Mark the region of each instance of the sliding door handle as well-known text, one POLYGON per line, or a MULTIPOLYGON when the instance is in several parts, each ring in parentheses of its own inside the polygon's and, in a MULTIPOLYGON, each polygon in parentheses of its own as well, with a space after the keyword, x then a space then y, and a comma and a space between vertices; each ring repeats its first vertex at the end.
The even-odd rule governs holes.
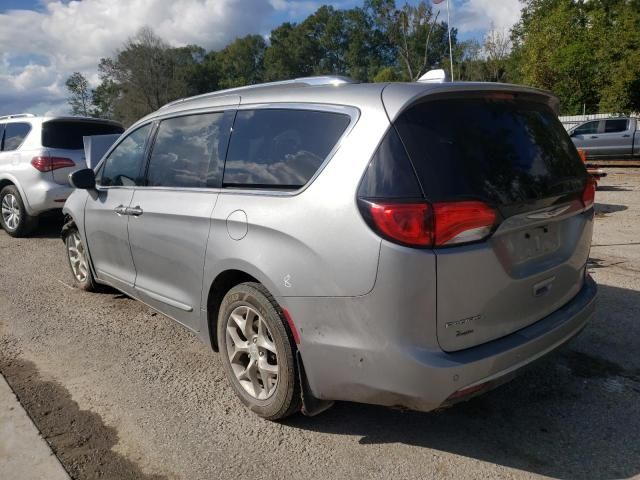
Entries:
POLYGON ((120 205, 114 209, 114 211, 117 215, 121 216, 122 215, 128 215, 126 206, 120 205))
POLYGON ((143 214, 143 210, 138 206, 134 207, 131 207, 127 208, 127 214, 133 216, 139 216, 143 214))

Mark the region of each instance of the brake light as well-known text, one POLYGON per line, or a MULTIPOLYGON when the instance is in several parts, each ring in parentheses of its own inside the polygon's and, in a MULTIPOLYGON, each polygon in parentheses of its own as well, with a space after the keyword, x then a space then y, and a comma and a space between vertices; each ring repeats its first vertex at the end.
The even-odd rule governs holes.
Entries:
POLYGON ((588 181, 582 194, 582 202, 585 208, 590 208, 594 204, 595 198, 596 187, 596 183, 591 177, 588 181))
POLYGON ((45 172, 52 171, 58 169, 70 167, 74 167, 75 163, 71 159, 62 157, 41 156, 37 156, 32 158, 31 163, 32 166, 41 172, 45 172))
POLYGON ((496 221, 496 212, 481 201, 463 201, 430 204, 425 202, 407 203, 378 203, 366 202, 369 208, 369 215, 373 228, 390 240, 409 246, 422 247, 435 247, 481 240, 490 234, 496 221))
POLYGON ((463 202, 440 203, 434 204, 435 244, 437 246, 480 240, 490 234, 496 220, 496 214, 494 210, 482 202, 476 201, 461 201, 463 202))
POLYGON ((371 203, 370 208, 371 216, 380 232, 398 242, 413 246, 427 246, 431 245, 433 240, 431 224, 431 208, 429 204, 425 203, 387 203, 383 204, 371 203))

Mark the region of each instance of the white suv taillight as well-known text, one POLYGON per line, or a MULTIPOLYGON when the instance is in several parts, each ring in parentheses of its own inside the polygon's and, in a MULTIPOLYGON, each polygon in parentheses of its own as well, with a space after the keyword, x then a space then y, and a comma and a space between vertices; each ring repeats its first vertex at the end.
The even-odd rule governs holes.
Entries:
POLYGON ((31 163, 32 166, 41 172, 45 172, 52 171, 58 169, 70 167, 74 167, 75 163, 71 159, 62 157, 40 156, 37 156, 32 158, 31 163))

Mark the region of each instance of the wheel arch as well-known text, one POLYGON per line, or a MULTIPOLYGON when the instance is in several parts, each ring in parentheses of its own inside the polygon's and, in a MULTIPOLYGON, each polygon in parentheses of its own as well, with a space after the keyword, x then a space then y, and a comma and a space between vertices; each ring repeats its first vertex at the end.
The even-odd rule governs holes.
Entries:
POLYGON ((0 191, 7 186, 13 186, 17 189, 19 193, 25 208, 30 215, 31 213, 31 208, 28 200, 23 189, 20 184, 14 176, 6 173, 0 176, 0 191))
POLYGON ((217 325, 219 310, 223 299, 227 292, 237 285, 247 282, 256 282, 265 285, 254 276, 242 270, 236 269, 228 269, 219 273, 215 278, 210 286, 208 291, 206 307, 207 323, 211 345, 214 351, 219 352, 217 333, 217 325))

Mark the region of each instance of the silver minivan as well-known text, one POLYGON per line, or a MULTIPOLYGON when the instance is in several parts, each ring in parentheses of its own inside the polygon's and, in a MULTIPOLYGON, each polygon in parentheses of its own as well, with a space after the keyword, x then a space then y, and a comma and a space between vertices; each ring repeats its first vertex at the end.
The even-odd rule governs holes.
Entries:
POLYGON ((180 322, 220 352, 231 385, 246 407, 263 417, 277 420, 300 410, 313 416, 340 400, 431 410, 477 395, 512 377, 517 371, 579 334, 595 310, 596 285, 586 272, 593 227, 594 185, 556 114, 558 100, 544 91, 512 85, 480 83, 417 83, 356 84, 344 78, 313 78, 229 90, 177 101, 138 121, 124 133, 94 170, 79 170, 69 177, 76 189, 66 202, 63 236, 75 285, 88 291, 106 283, 180 322))

